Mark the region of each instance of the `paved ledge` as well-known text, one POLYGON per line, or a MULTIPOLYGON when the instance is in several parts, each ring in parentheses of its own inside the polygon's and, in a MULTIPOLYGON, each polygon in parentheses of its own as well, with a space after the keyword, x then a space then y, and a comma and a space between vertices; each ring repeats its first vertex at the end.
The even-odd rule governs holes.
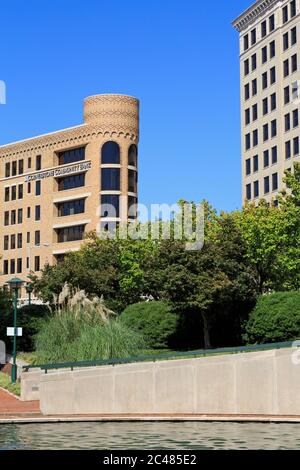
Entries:
POLYGON ((203 422, 232 422, 243 423, 250 422, 273 423, 300 423, 300 416, 282 416, 260 415, 214 415, 176 414, 172 415, 164 414, 150 415, 146 414, 114 415, 108 415, 52 416, 44 416, 38 413, 22 413, 4 414, 0 413, 0 424, 13 424, 56 423, 96 422, 154 422, 203 422))

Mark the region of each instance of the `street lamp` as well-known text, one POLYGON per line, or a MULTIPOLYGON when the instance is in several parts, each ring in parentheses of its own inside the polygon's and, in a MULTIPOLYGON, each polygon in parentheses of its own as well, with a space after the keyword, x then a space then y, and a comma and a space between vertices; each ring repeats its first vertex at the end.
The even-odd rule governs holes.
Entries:
POLYGON ((25 287, 26 291, 28 295, 28 304, 30 307, 31 303, 31 295, 33 291, 33 288, 32 283, 28 282, 27 283, 25 287))
POLYGON ((25 282, 18 278, 14 278, 7 282, 7 283, 10 287, 11 291, 13 291, 14 295, 13 299, 14 301, 14 325, 13 346, 13 360, 12 371, 11 375, 12 383, 16 383, 17 377, 16 352, 17 354, 17 313, 18 295, 18 291, 19 289, 23 284, 25 282))

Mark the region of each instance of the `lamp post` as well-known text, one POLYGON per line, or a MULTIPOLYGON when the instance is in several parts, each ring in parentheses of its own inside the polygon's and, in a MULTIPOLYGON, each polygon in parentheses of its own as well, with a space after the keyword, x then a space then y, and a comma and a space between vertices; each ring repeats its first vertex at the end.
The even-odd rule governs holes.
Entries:
POLYGON ((13 350, 13 360, 12 371, 11 375, 12 383, 16 383, 17 377, 16 352, 17 354, 17 311, 18 295, 18 291, 19 289, 23 284, 25 282, 18 278, 14 278, 9 281, 6 283, 10 286, 11 292, 12 290, 14 294, 13 298, 14 310, 14 321, 13 350))
POLYGON ((32 283, 28 282, 27 283, 25 288, 28 295, 28 304, 30 307, 31 303, 31 295, 33 291, 33 288, 32 283))

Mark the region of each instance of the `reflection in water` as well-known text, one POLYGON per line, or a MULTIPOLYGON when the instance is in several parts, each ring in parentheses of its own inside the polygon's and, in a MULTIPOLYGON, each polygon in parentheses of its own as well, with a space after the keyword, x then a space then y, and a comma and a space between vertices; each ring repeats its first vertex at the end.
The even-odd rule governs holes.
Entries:
POLYGON ((12 425, 0 425, 0 449, 107 449, 111 450, 124 449, 189 449, 193 450, 202 449, 300 449, 300 424, 239 423, 214 423, 192 422, 175 423, 170 422, 100 423, 67 423, 12 425))

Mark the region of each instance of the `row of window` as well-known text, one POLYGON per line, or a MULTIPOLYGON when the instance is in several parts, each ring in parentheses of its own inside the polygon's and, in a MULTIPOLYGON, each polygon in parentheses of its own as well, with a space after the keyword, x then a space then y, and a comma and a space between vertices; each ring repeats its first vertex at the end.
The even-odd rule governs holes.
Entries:
MULTIPOLYGON (((262 75, 262 90, 265 90, 267 87, 272 85, 276 83, 276 69, 277 68, 273 67, 269 70, 269 74, 268 72, 264 72, 262 75)), ((257 79, 253 79, 251 83, 251 89, 250 87, 250 83, 247 83, 244 87, 244 96, 245 100, 251 99, 250 98, 250 94, 252 90, 252 97, 257 95, 258 91, 258 83, 257 79)))
POLYGON ((294 128, 298 127, 299 123, 299 112, 297 108, 290 113, 287 113, 284 118, 285 120, 285 132, 287 132, 294 128))
MULTIPOLYGON (((4 226, 6 226, 18 224, 22 224, 23 222, 23 209, 21 208, 17 210, 5 211, 4 214, 4 226)), ((35 221, 40 221, 41 217, 41 210, 40 205, 36 205, 35 208, 35 221)), ((31 208, 27 206, 27 219, 31 218, 31 208)))
POLYGON ((297 71, 298 67, 298 63, 297 54, 295 54, 290 58, 286 59, 283 63, 283 72, 284 78, 288 77, 291 74, 297 71))
MULTIPOLYGON (((269 47, 265 45, 262 49, 261 53, 262 55, 261 60, 262 58, 262 64, 266 63, 268 59, 268 48, 269 50, 269 59, 271 59, 275 57, 276 53, 276 43, 274 39, 271 43, 270 41, 269 47)), ((256 70, 257 68, 257 53, 254 53, 251 57, 251 61, 248 57, 244 62, 244 75, 247 76, 250 72, 250 64, 251 66, 251 70, 252 72, 256 70)))
MULTIPOLYGON (((267 175, 264 179, 264 193, 265 195, 273 191, 273 192, 278 190, 278 173, 274 173, 271 177, 267 175)), ((252 197, 257 199, 260 195, 260 187, 259 182, 257 179, 253 184, 253 193, 252 190, 252 184, 250 183, 246 185, 246 199, 251 201, 252 197)))
MULTIPOLYGON (((270 160, 272 165, 276 164, 278 161, 278 157, 277 146, 273 146, 271 150, 268 149, 263 152, 263 167, 265 168, 269 167, 270 163, 270 160)), ((252 171, 253 172, 255 173, 255 172, 259 171, 259 157, 260 156, 256 155, 252 158, 252 169, 251 166, 251 158, 246 159, 246 176, 250 175, 252 171)))
POLYGON ((299 138, 298 136, 293 139, 285 142, 285 157, 286 159, 290 159, 293 155, 295 157, 299 156, 299 138))
MULTIPOLYGON (((282 10, 282 20, 283 24, 287 23, 291 19, 296 16, 296 0, 292 0, 289 5, 286 5, 282 10)), ((264 20, 261 24, 261 38, 267 37, 267 34, 273 32, 275 29, 275 15, 273 14, 267 19, 269 20, 264 20)), ((250 46, 254 46, 258 39, 257 30, 255 27, 251 32, 246 34, 243 38, 244 46, 244 51, 248 50, 250 46)))
MULTIPOLYGON (((23 189, 23 184, 19 184, 18 186, 14 185, 10 187, 5 187, 4 192, 4 200, 5 202, 14 201, 18 199, 23 199, 24 192, 23 189)), ((35 182, 35 195, 40 197, 41 193, 41 182, 40 180, 35 182)), ((27 183, 27 193, 30 194, 31 192, 31 182, 27 183)))
MULTIPOLYGON (((7 178, 11 176, 15 176, 22 175, 24 172, 24 161, 25 160, 21 159, 17 161, 9 162, 5 163, 5 177, 7 178)), ((35 170, 41 170, 41 155, 37 155, 36 157, 35 166, 35 170)), ((27 161, 27 169, 31 169, 32 167, 32 159, 30 156, 27 161)))
MULTIPOLYGON (((6 235, 4 237, 4 250, 7 251, 7 250, 22 249, 23 245, 23 234, 21 233, 16 234, 6 235)), ((39 230, 34 232, 34 240, 35 246, 39 246, 40 244, 40 232, 39 230)), ((27 232, 27 236, 26 243, 30 243, 30 232, 27 232)))
POLYGON ((285 51, 290 47, 291 47, 297 43, 297 28, 295 25, 290 31, 286 32, 283 36, 283 50, 285 51))
MULTIPOLYGON (((120 146, 116 142, 112 141, 107 141, 103 146, 101 150, 101 164, 120 164, 120 146)), ((133 143, 128 150, 128 165, 137 167, 137 159, 138 153, 137 146, 133 143)))
MULTIPOLYGON (((277 135, 277 119, 273 119, 270 124, 268 123, 264 124, 263 127, 263 142, 267 142, 270 138, 275 138, 277 135)), ((250 150, 251 147, 255 147, 258 145, 259 141, 259 136, 258 129, 255 129, 252 133, 252 146, 251 143, 251 133, 247 133, 245 136, 245 149, 246 151, 250 150)))
MULTIPOLYGON (((276 110, 277 104, 277 98, 276 93, 274 93, 269 97, 267 97, 262 100, 262 112, 263 116, 264 116, 270 112, 268 111, 272 111, 276 110)), ((258 104, 254 104, 252 107, 252 111, 249 107, 245 111, 245 125, 249 125, 251 121, 251 116, 253 122, 257 120, 258 118, 258 104)))
MULTIPOLYGON (((3 275, 14 274, 18 274, 22 273, 22 268, 23 262, 22 258, 18 258, 15 260, 16 259, 4 260, 3 263, 3 275)), ((40 257, 35 255, 34 260, 34 271, 38 272, 39 270, 40 272, 40 257)), ((29 269, 29 259, 27 256, 26 261, 26 269, 29 269)))

